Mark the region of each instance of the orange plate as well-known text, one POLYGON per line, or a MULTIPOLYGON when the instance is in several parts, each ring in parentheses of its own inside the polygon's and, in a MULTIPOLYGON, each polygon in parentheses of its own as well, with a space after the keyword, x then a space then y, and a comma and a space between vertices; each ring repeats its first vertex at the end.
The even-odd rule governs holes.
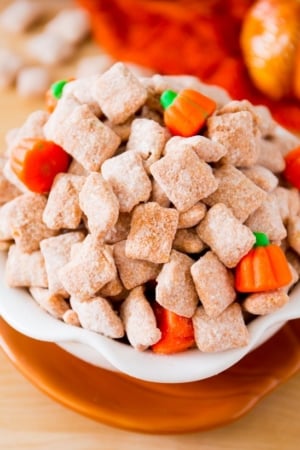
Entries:
POLYGON ((140 381, 130 377, 103 370, 77 359, 54 344, 33 340, 17 332, 0 318, 0 345, 9 358, 22 373, 35 385, 55 400, 72 409, 97 421, 129 430, 150 433, 179 433, 206 430, 234 421, 251 409, 260 399, 294 374, 300 369, 300 319, 289 322, 276 335, 229 370, 206 380, 183 384, 160 384, 140 381))

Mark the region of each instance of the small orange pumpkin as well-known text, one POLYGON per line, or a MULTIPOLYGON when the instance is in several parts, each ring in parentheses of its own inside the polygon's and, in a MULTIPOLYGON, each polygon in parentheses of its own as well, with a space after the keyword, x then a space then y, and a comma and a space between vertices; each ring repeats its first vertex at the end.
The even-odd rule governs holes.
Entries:
POLYGON ((241 46, 245 62, 253 82, 257 88, 272 99, 277 100, 290 95, 295 96, 300 100, 300 0, 258 0, 248 11, 244 19, 241 34, 241 46))
POLYGON ((61 172, 66 172, 70 163, 71 159, 70 155, 65 152, 65 150, 53 142, 40 139, 30 138, 23 138, 17 146, 13 148, 10 157, 10 167, 22 183, 30 190, 34 192, 43 194, 49 192, 56 175, 61 172))
POLYGON ((198 133, 205 123, 208 116, 209 116, 215 111, 216 107, 215 101, 197 91, 190 89, 184 89, 179 93, 169 90, 164 91, 161 96, 161 103, 164 108, 164 120, 167 127, 168 127, 172 134, 187 137, 192 136, 198 133))
POLYGON ((151 348, 154 353, 167 354, 177 353, 185 350, 195 345, 194 333, 192 320, 188 318, 180 316, 171 311, 166 309, 157 303, 155 303, 153 308, 157 321, 158 328, 162 331, 161 339, 155 344, 151 348))
POLYGON ((270 244, 269 240, 264 233, 256 232, 255 231, 256 243, 253 249, 241 259, 236 268, 235 273, 235 287, 238 292, 252 293, 253 292, 260 292, 272 290, 288 285, 292 280, 292 276, 285 254, 279 246, 274 244, 270 244))

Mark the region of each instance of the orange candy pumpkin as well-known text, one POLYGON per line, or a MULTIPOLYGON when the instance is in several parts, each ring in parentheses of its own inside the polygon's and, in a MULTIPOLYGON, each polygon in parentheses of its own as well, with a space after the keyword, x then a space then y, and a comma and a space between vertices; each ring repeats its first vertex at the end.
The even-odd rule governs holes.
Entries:
POLYGON ((245 62, 253 82, 259 90, 274 100, 278 100, 284 97, 292 95, 300 99, 300 4, 299 0, 258 0, 249 10, 246 15, 243 24, 241 35, 241 46, 245 62))
POLYGON ((264 233, 254 233, 256 237, 256 243, 253 249, 241 259, 236 268, 235 275, 235 287, 238 292, 250 293, 268 291, 277 289, 287 285, 292 281, 292 275, 285 255, 281 248, 277 245, 270 243, 267 237, 264 233))
POLYGON ((20 141, 19 145, 13 148, 10 158, 10 165, 12 170, 23 184, 30 190, 33 192, 44 194, 50 191, 52 184, 56 175, 61 172, 66 172, 70 163, 71 159, 70 155, 65 152, 63 148, 51 141, 46 141, 41 139, 29 138, 25 138, 20 141))
POLYGON ((151 348, 154 353, 165 354, 171 354, 183 351, 195 345, 194 332, 192 322, 192 320, 188 318, 180 316, 164 308, 156 302, 154 306, 154 311, 157 321, 158 328, 161 330, 162 335, 160 340, 155 344, 151 348))
POLYGON ((285 155, 285 160, 286 166, 283 174, 286 180, 292 184, 294 186, 300 190, 300 147, 297 147, 285 155))
POLYGON ((190 89, 185 89, 177 94, 175 91, 169 90, 164 91, 161 96, 161 103, 164 108, 164 121, 166 126, 168 127, 172 134, 187 137, 192 136, 198 133, 205 123, 207 118, 215 111, 216 107, 215 101, 197 91, 190 89))

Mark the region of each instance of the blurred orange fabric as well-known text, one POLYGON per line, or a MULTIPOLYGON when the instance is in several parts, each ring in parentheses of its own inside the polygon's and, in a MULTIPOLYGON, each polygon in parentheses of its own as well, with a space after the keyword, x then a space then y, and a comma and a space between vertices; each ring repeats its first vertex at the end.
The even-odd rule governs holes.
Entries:
POLYGON ((254 0, 208 0, 204 1, 188 0, 78 0, 79 4, 89 11, 95 40, 110 54, 116 59, 136 63, 153 69, 161 74, 188 74, 197 76, 207 83, 219 85, 227 89, 233 98, 238 99, 247 98, 255 104, 265 104, 270 108, 275 119, 283 125, 295 131, 300 131, 300 102, 290 98, 277 102, 269 99, 255 89, 248 75, 242 56, 239 43, 240 32, 244 15, 254 0))

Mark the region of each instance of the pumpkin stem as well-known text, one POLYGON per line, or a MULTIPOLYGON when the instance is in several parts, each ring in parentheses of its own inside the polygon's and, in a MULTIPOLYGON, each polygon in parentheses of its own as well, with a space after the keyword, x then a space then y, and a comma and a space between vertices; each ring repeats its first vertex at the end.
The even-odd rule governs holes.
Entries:
POLYGON ((57 81, 51 85, 51 92, 54 98, 59 99, 61 98, 65 84, 67 84, 67 81, 65 80, 59 80, 57 81))
POLYGON ((270 242, 266 234, 261 232, 253 232, 254 235, 256 239, 256 241, 254 245, 254 247, 263 246, 267 246, 271 243, 270 242))
POLYGON ((178 95, 177 93, 171 90, 166 90, 161 94, 160 101, 160 102, 164 109, 168 108, 174 101, 178 95))

